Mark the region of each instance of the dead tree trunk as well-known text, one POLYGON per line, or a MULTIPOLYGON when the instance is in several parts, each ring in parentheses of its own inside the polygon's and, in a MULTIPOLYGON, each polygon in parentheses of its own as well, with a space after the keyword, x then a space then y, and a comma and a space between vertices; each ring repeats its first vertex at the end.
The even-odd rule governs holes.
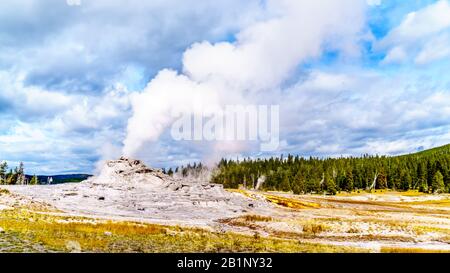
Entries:
POLYGON ((370 191, 372 191, 373 188, 374 190, 376 186, 376 182, 378 177, 378 173, 376 170, 374 178, 372 185, 367 189, 370 191))

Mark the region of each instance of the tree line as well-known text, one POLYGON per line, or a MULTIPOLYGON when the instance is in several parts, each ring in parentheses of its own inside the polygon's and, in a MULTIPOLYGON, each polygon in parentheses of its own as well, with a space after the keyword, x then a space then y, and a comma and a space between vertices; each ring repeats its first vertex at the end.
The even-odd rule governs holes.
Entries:
POLYGON ((209 171, 208 167, 204 165, 200 162, 199 163, 195 162, 191 165, 190 163, 185 166, 183 165, 180 167, 165 169, 167 168, 162 168, 162 172, 170 176, 185 177, 198 177, 209 171))
POLYGON ((237 188, 241 186, 248 188, 258 188, 262 190, 291 191, 296 194, 315 193, 323 193, 333 195, 340 191, 345 191, 385 189, 404 191, 415 189, 425 193, 450 193, 450 145, 442 147, 404 156, 375 156, 365 155, 358 157, 325 158, 303 157, 290 155, 263 159, 252 159, 236 160, 222 159, 212 177, 212 182, 222 184, 227 188, 237 188))
POLYGON ((25 174, 23 161, 22 163, 21 161, 18 166, 14 168, 9 168, 8 164, 4 161, 5 162, 0 163, 0 185, 35 185, 39 184, 39 181, 37 176, 35 175, 30 179, 29 180, 25 174))

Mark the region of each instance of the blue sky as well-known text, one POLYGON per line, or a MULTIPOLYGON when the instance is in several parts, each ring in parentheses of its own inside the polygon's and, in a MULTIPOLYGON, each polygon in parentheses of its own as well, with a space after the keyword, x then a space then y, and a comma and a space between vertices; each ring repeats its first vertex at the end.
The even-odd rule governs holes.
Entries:
POLYGON ((120 156, 131 141, 138 151, 134 155, 157 167, 180 165, 195 161, 216 159, 222 156, 264 156, 288 153, 323 156, 358 155, 363 153, 398 154, 450 143, 450 1, 412 0, 330 0, 312 1, 276 0, 155 1, 81 0, 80 5, 69 5, 63 0, 7 0, 0 3, 0 160, 7 160, 12 166, 23 160, 28 173, 51 174, 59 173, 94 172, 99 161, 120 156), (281 148, 272 154, 261 153, 252 145, 237 145, 227 150, 216 143, 175 142, 168 132, 171 121, 166 118, 167 113, 190 101, 189 86, 196 86, 192 93, 206 92, 204 99, 214 103, 279 104, 281 109, 281 148))

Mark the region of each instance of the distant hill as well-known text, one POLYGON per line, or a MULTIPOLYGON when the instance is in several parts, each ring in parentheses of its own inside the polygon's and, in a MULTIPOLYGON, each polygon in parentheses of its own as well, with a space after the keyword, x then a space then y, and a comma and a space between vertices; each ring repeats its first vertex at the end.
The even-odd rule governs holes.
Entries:
MULTIPOLYGON (((57 175, 49 176, 39 175, 37 176, 40 184, 46 184, 48 183, 48 179, 51 178, 52 180, 52 184, 73 183, 80 182, 85 180, 92 176, 93 175, 85 174, 69 174, 65 175, 57 175)), ((25 175, 29 182, 33 176, 31 175, 25 175)))
POLYGON ((338 191, 385 189, 404 191, 413 189, 426 193, 450 193, 450 144, 426 150, 420 148, 418 152, 396 156, 364 155, 358 157, 324 158, 304 157, 291 155, 252 160, 254 159, 236 160, 222 159, 213 177, 212 182, 221 184, 229 188, 237 188, 241 185, 252 188, 262 184, 262 189, 299 193, 321 193, 334 194, 338 191), (259 178, 263 178, 263 182, 259 183, 259 178))
POLYGON ((415 157, 420 156, 418 157, 427 156, 432 156, 441 155, 450 154, 450 144, 449 144, 442 146, 425 150, 419 152, 403 155, 398 157, 411 157, 411 156, 415 157))

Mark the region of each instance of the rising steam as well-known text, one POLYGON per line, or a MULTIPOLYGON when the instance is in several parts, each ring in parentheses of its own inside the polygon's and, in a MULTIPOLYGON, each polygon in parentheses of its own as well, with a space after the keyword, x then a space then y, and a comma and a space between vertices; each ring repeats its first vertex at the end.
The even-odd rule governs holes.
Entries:
POLYGON ((146 143, 158 140, 162 133, 169 128, 179 114, 184 112, 195 113, 210 105, 257 103, 257 94, 261 92, 270 92, 281 89, 281 85, 294 73, 299 64, 308 59, 318 57, 322 54, 324 46, 330 47, 352 53, 357 52, 356 45, 343 42, 355 40, 350 38, 359 34, 363 25, 366 2, 362 0, 321 0, 317 1, 281 0, 268 0, 265 19, 240 31, 236 36, 236 41, 213 44, 206 42, 196 43, 185 51, 183 59, 183 70, 182 75, 172 70, 162 70, 148 85, 143 92, 135 95, 131 99, 133 114, 128 123, 127 134, 124 144, 123 153, 128 156, 135 156, 146 143))

